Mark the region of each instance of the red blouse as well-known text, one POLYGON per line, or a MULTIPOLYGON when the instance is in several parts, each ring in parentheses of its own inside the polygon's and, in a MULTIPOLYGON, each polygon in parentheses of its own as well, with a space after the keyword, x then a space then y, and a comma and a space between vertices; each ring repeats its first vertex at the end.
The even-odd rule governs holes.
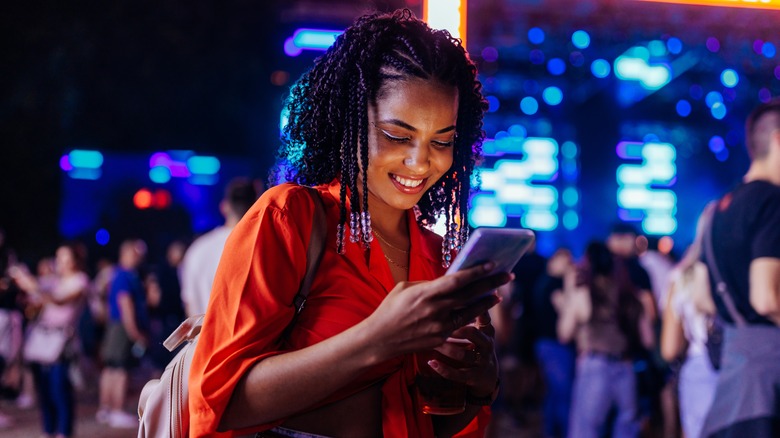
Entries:
MULTIPOLYGON (((213 285, 208 309, 192 363, 189 385, 190 436, 236 436, 268 429, 280 424, 285 420, 227 433, 217 433, 216 428, 238 381, 256 362, 272 355, 309 346, 340 333, 368 317, 396 284, 377 240, 372 243, 368 265, 362 246, 346 242, 346 255, 336 253, 335 231, 339 216, 339 182, 335 182, 317 187, 325 206, 328 234, 318 273, 313 280, 305 309, 299 316, 283 346, 278 340, 294 314, 293 299, 305 274, 306 257, 315 205, 304 189, 293 184, 284 184, 267 190, 236 226, 227 241, 213 285)), ((344 398, 383 379, 383 430, 386 437, 434 437, 431 419, 415 406, 410 390, 414 377, 411 356, 407 355, 385 363, 358 376, 353 383, 334 394, 318 406, 344 398)), ((417 225, 413 212, 408 212, 411 245, 409 267, 409 281, 432 280, 444 274, 440 261, 441 237, 417 225)), ((485 408, 460 435, 481 437, 489 420, 489 409, 485 408)))

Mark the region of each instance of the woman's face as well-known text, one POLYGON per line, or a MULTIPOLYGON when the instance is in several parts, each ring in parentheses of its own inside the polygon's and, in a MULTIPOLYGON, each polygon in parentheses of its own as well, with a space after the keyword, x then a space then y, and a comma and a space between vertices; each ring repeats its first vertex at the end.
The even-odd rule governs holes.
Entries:
POLYGON ((406 210, 417 204, 425 192, 439 180, 452 167, 458 107, 458 92, 456 88, 431 81, 416 78, 389 83, 377 99, 375 106, 369 104, 369 157, 368 174, 369 204, 372 208, 386 206, 393 209, 406 210))
POLYGON ((64 246, 58 248, 56 252, 55 259, 55 266, 56 272, 60 275, 70 273, 74 270, 74 258, 70 248, 64 246))

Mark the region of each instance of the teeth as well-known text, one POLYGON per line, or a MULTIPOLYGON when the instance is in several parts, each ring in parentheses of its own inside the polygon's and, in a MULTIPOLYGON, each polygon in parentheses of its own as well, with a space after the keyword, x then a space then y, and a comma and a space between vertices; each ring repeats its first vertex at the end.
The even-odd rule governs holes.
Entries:
POLYGON ((422 184, 423 180, 416 180, 403 178, 393 174, 393 178, 402 185, 406 187, 413 188, 414 188, 422 184))

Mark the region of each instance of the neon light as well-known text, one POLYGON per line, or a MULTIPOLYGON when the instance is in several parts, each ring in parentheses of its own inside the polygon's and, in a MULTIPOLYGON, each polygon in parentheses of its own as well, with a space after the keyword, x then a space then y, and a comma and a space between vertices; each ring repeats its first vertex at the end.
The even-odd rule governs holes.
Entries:
POLYGON ((209 175, 213 175, 219 172, 221 165, 218 158, 211 156, 194 156, 187 159, 186 166, 192 174, 209 175))
POLYGON ((638 81, 643 88, 650 90, 657 90, 668 84, 672 77, 670 69, 666 64, 650 64, 650 51, 644 47, 638 46, 630 49, 616 59, 614 63, 615 74, 620 79, 630 81, 638 81))
POLYGON ((625 220, 641 220, 643 229, 649 234, 671 234, 677 229, 677 223, 675 217, 677 198, 673 191, 663 187, 671 187, 676 181, 677 172, 675 163, 676 157, 676 149, 672 144, 653 141, 644 143, 624 141, 616 145, 616 153, 620 158, 633 161, 641 160, 640 164, 622 164, 617 167, 616 178, 618 184, 617 201, 621 218, 625 220))
POLYGON ((67 172, 73 169, 73 167, 70 162, 69 157, 67 154, 62 156, 59 163, 62 170, 67 172))
POLYGON ((294 57, 300 55, 303 50, 324 51, 328 49, 335 41, 338 36, 344 32, 340 30, 312 29, 304 28, 295 30, 293 35, 285 40, 284 46, 284 50, 287 55, 294 57))
POLYGON ((446 29, 455 38, 460 39, 463 46, 466 47, 467 23, 467 0, 427 0, 423 2, 423 19, 431 27, 435 29, 446 29))
POLYGON ((68 154, 69 162, 73 168, 98 169, 103 165, 103 156, 99 151, 79 150, 73 150, 68 154))
POLYGON ((171 178, 171 173, 169 168, 161 166, 156 166, 149 170, 149 176, 150 180, 154 182, 159 184, 163 184, 169 182, 171 178))
POLYGON ((637 0, 647 2, 670 3, 703 6, 734 7, 741 8, 772 9, 780 9, 780 0, 637 0))
POLYGON ((139 209, 147 209, 151 207, 153 200, 153 196, 151 192, 147 189, 140 189, 134 194, 133 200, 135 207, 139 209))
POLYGON ((564 227, 568 230, 573 230, 577 228, 579 224, 579 216, 576 212, 572 210, 567 210, 563 217, 563 223, 564 227))
POLYGON ((102 170, 100 169, 79 168, 75 168, 68 172, 69 177, 74 179, 91 180, 98 180, 102 175, 102 170))

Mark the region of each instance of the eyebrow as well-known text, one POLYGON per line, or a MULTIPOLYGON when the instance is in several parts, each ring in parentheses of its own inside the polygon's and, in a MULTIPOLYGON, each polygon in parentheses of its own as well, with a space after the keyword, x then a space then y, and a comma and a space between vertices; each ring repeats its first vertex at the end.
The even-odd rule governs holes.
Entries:
MULTIPOLYGON (((379 121, 379 123, 395 125, 413 132, 418 132, 417 128, 401 120, 395 119, 388 119, 379 121)), ((440 129, 435 132, 438 134, 446 133, 456 129, 457 128, 453 125, 440 129)))

